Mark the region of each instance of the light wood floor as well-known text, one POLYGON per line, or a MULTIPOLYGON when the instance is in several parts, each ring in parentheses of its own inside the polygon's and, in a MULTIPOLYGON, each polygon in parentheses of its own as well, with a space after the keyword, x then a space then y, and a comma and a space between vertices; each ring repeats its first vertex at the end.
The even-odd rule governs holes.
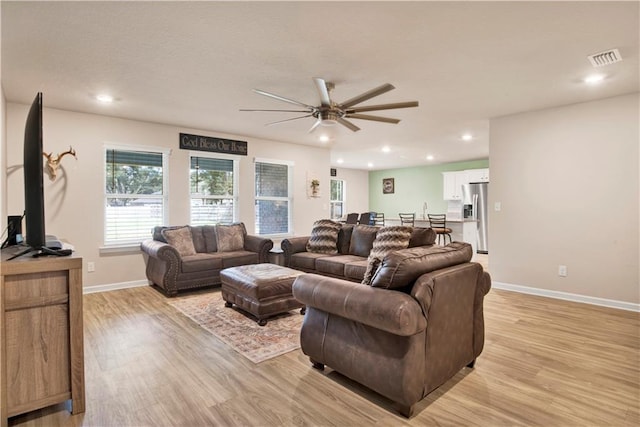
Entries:
POLYGON ((485 348, 474 369, 465 369, 417 405, 415 416, 409 420, 397 415, 389 401, 330 370, 320 372, 311 368, 307 358, 298 350, 257 365, 243 358, 167 304, 167 299, 151 288, 143 287, 85 296, 86 413, 72 416, 61 405, 10 419, 10 425, 38 426, 75 425, 100 426, 202 426, 206 425, 297 426, 403 426, 459 426, 463 425, 486 426, 639 426, 640 374, 640 314, 496 290, 492 290, 485 299, 486 335, 485 348))

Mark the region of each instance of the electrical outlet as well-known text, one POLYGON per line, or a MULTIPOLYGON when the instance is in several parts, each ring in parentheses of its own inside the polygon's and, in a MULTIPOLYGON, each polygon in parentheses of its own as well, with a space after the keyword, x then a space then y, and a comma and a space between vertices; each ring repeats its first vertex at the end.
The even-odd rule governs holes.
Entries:
POLYGON ((95 263, 93 262, 88 262, 87 265, 87 271, 90 272, 95 272, 95 263))
POLYGON ((558 275, 562 277, 566 277, 567 275, 567 266, 565 265, 559 265, 558 268, 558 275))

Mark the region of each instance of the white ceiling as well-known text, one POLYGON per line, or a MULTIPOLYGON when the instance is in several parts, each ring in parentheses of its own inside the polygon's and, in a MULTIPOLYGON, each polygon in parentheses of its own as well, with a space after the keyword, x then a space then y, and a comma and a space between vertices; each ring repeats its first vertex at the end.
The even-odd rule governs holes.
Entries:
POLYGON ((207 134, 225 133, 318 146, 330 145, 332 165, 340 167, 381 169, 429 164, 425 156, 434 155, 433 164, 489 157, 489 118, 634 92, 639 89, 639 2, 84 2, 2 2, 2 84, 8 102, 30 103, 37 91, 43 91, 45 106, 207 130, 207 134), (252 92, 253 87, 317 106, 320 101, 311 78, 320 77, 337 85, 331 96, 338 103, 387 82, 397 88, 361 105, 418 100, 420 107, 371 113, 401 119, 398 125, 353 119, 362 130, 355 134, 342 126, 318 128, 312 135, 307 132, 316 119, 307 118, 272 126, 263 126, 270 122, 297 116, 293 113, 239 112, 241 108, 287 109, 293 106, 252 92), (595 70, 588 61, 587 55, 618 47, 624 61, 595 70), (605 82, 597 86, 586 86, 581 79, 595 71, 606 74, 605 82), (97 104, 93 97, 105 91, 117 99, 109 106, 97 104), (331 141, 323 144, 317 140, 322 131, 330 131, 331 141), (460 136, 467 131, 475 136, 472 141, 462 141, 460 136), (390 153, 380 151, 386 144, 390 153))

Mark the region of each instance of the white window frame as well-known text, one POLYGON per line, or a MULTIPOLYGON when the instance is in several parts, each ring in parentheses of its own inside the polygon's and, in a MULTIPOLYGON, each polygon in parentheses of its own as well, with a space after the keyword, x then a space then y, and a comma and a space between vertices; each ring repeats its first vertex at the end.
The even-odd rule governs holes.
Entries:
MULTIPOLYGON (((330 215, 334 214, 333 213, 333 205, 336 203, 342 203, 342 212, 343 214, 341 218, 345 216, 347 211, 346 208, 346 181, 342 179, 331 177, 330 182, 329 190, 330 204, 330 215), (342 182, 342 200, 335 200, 331 199, 331 181, 338 181, 342 182)), ((332 218, 333 219, 341 219, 339 218, 332 218)))
MULTIPOLYGON (((169 211, 168 207, 169 193, 169 156, 172 150, 164 148, 140 145, 118 144, 112 144, 111 143, 103 145, 103 158, 102 162, 103 176, 102 180, 104 209, 103 214, 103 238, 104 246, 100 248, 101 252, 107 253, 122 250, 128 250, 139 247, 139 245, 143 239, 136 239, 128 241, 107 241, 106 237, 107 231, 106 212, 107 198, 158 198, 158 195, 152 195, 108 194, 106 188, 106 181, 107 177, 106 172, 107 154, 108 150, 147 152, 147 153, 162 154, 162 174, 163 178, 162 187, 162 203, 163 201, 162 214, 163 218, 160 225, 169 224, 169 211)), ((152 238, 152 230, 149 230, 149 238, 152 238)))
POLYGON ((254 203, 253 202, 254 210, 253 216, 254 218, 254 226, 257 234, 262 237, 273 238, 283 238, 293 235, 293 226, 292 222, 293 212, 293 184, 294 162, 290 161, 264 158, 254 158, 253 174, 254 172, 253 181, 254 203), (256 171, 255 164, 257 163, 267 163, 287 166, 288 186, 287 191, 288 197, 259 197, 256 193, 256 171), (288 210, 287 227, 288 231, 285 233, 258 234, 258 225, 256 221, 256 216, 255 205, 258 200, 264 200, 287 201, 288 210))
POLYGON ((187 172, 188 176, 187 183, 188 181, 189 207, 189 220, 191 223, 192 217, 191 207, 192 207, 191 201, 193 198, 218 199, 233 199, 233 222, 239 222, 239 159, 235 156, 229 155, 222 153, 213 153, 198 151, 189 151, 187 172), (190 175, 191 171, 191 157, 210 158, 212 159, 233 160, 233 197, 223 196, 195 196, 191 192, 191 179, 190 175))

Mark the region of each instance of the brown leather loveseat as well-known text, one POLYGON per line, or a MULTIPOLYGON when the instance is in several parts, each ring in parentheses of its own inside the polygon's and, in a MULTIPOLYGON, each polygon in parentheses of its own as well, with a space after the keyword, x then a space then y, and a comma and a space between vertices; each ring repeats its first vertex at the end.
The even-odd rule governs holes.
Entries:
POLYGON ((221 284, 220 271, 225 268, 243 265, 268 262, 268 255, 273 246, 273 240, 247 234, 246 229, 242 222, 229 225, 217 225, 166 227, 154 227, 153 238, 143 241, 140 247, 145 256, 146 268, 146 275, 150 283, 159 289, 168 296, 174 296, 180 291, 221 284))
POLYGON ((480 264, 470 262, 472 255, 471 245, 461 242, 454 242, 446 246, 415 247, 392 252, 386 256, 372 278, 370 285, 314 274, 306 274, 297 278, 293 286, 293 296, 307 307, 300 337, 302 351, 309 356, 314 367, 322 370, 325 365, 385 396, 395 402, 403 415, 411 417, 415 404, 466 366, 472 367, 483 348, 484 338, 483 299, 491 287, 491 280, 480 264))

